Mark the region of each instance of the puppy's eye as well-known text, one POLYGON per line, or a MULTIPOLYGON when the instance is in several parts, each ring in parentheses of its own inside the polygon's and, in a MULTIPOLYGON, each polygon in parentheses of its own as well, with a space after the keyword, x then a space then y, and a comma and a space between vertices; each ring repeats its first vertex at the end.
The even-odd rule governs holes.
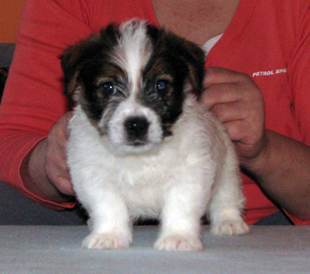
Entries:
POLYGON ((110 95, 112 95, 116 93, 116 88, 114 84, 114 83, 109 81, 109 82, 102 83, 100 86, 101 89, 103 93, 110 95))
POLYGON ((156 83, 155 87, 157 91, 162 92, 166 92, 169 88, 170 85, 168 81, 164 80, 158 80, 156 83))

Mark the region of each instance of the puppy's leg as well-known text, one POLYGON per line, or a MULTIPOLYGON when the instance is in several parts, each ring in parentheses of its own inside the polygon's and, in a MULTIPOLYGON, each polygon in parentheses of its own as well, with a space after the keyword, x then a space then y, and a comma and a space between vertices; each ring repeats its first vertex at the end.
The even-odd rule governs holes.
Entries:
POLYGON ((201 216, 204 214, 206 205, 205 194, 207 190, 200 179, 195 176, 184 176, 179 178, 179 182, 174 183, 167 192, 165 198, 163 210, 161 218, 162 224, 160 236, 155 244, 155 248, 159 250, 178 251, 198 251, 203 250, 200 233, 201 221, 201 216))
POLYGON ((242 218, 242 213, 244 202, 244 197, 241 188, 241 180, 236 158, 232 151, 228 156, 225 163, 221 168, 221 173, 219 174, 209 207, 211 226, 211 233, 219 235, 239 235, 249 233, 249 228, 242 218))
POLYGON ((83 247, 97 249, 121 249, 129 247, 132 241, 132 236, 130 220, 127 208, 124 201, 120 195, 110 190, 106 190, 98 199, 94 199, 88 203, 88 209, 91 220, 90 221, 90 225, 91 233, 84 240, 82 244, 83 247))

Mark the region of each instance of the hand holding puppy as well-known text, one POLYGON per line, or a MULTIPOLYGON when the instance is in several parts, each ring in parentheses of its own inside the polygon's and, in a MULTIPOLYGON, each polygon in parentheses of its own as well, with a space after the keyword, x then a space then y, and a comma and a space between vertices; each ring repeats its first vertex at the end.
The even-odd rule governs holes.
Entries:
POLYGON ((72 112, 68 112, 60 117, 60 118, 53 127, 49 134, 47 138, 46 159, 45 165, 47 177, 60 192, 67 195, 75 195, 71 182, 68 165, 67 164, 67 146, 69 135, 68 125, 69 121, 72 116, 72 112))
POLYGON ((224 125, 229 135, 235 146, 241 165, 248 168, 254 160, 264 151, 266 144, 265 117, 263 96, 259 88, 251 79, 248 75, 222 68, 207 68, 204 81, 204 92, 202 96, 202 101, 217 117, 224 125))
POLYGON ((254 174, 260 187, 275 201, 288 212, 296 215, 303 219, 309 219, 309 207, 308 203, 309 199, 306 191, 309 187, 309 147, 293 139, 272 131, 265 128, 265 122, 264 101, 261 91, 251 79, 250 77, 245 74, 240 73, 221 68, 207 68, 205 74, 204 83, 204 92, 201 99, 204 104, 211 110, 224 125, 229 135, 235 146, 241 166, 247 169, 250 173, 254 174), (298 182, 298 184, 291 183, 298 182))
POLYGON ((24 161, 21 168, 24 179, 25 186, 34 193, 53 201, 65 202, 67 199, 66 195, 72 196, 75 195, 71 182, 66 157, 67 144, 69 136, 67 124, 72 116, 71 111, 61 116, 52 128, 48 136, 35 146, 35 147, 24 161))

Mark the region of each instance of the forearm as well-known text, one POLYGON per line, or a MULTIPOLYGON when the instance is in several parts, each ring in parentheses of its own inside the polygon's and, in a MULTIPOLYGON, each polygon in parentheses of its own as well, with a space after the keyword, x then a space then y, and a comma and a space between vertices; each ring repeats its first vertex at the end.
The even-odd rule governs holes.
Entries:
POLYGON ((252 174, 254 175, 257 182, 267 195, 288 212, 302 219, 310 220, 310 147, 297 141, 271 131, 267 131, 265 148, 255 160, 251 160, 241 159, 241 165, 252 174))

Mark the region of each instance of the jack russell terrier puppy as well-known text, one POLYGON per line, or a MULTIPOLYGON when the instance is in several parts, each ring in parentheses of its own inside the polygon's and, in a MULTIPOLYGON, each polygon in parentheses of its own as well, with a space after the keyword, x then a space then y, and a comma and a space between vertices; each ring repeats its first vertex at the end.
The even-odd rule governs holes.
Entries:
POLYGON ((232 143, 223 126, 199 101, 202 91, 205 58, 203 50, 196 45, 163 29, 159 29, 141 20, 131 20, 119 26, 113 24, 84 40, 68 48, 62 57, 62 65, 65 77, 66 91, 75 101, 74 115, 69 124, 70 134, 68 149, 68 163, 75 191, 79 200, 88 212, 90 219, 89 224, 91 232, 82 245, 87 248, 104 249, 119 249, 126 248, 132 243, 132 221, 138 218, 159 218, 161 222, 161 231, 154 247, 159 250, 186 251, 197 251, 203 249, 200 232, 201 228, 201 218, 205 213, 209 217, 212 233, 224 235, 246 234, 249 230, 242 217, 244 198, 242 192, 238 161, 232 143))

